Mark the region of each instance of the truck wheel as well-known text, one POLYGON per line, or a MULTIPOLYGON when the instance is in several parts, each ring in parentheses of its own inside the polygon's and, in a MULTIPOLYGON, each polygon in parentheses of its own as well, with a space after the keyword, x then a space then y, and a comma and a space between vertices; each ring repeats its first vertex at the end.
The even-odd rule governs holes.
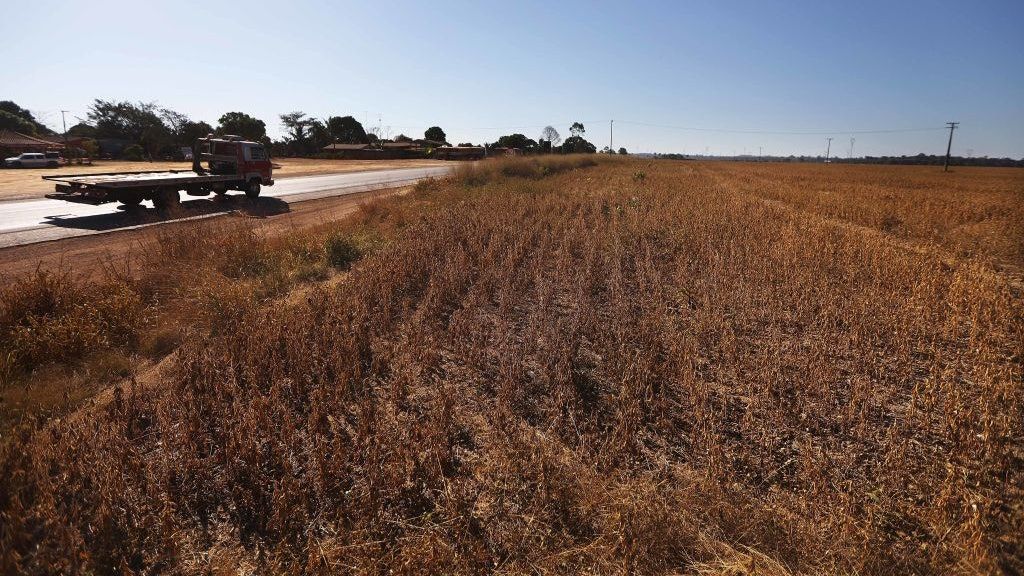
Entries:
POLYGON ((180 197, 177 190, 172 190, 166 189, 164 190, 158 190, 153 199, 154 205, 158 210, 166 210, 177 207, 180 202, 180 197))
POLYGON ((253 178, 248 183, 245 190, 245 195, 249 198, 253 199, 257 198, 260 194, 261 190, 261 184, 259 179, 253 178))

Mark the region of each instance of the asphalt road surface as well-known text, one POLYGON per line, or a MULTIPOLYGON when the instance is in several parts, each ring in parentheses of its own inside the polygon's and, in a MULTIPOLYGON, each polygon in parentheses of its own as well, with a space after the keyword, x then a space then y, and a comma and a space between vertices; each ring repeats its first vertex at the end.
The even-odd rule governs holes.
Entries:
POLYGON ((212 195, 205 197, 189 196, 181 192, 181 208, 171 216, 160 215, 152 207, 152 202, 146 201, 141 209, 125 210, 118 202, 96 206, 46 199, 0 202, 0 248, 105 232, 115 230, 157 225, 169 221, 210 217, 235 210, 240 202, 253 203, 267 214, 288 212, 288 203, 392 187, 404 186, 425 178, 447 175, 452 170, 450 166, 422 167, 288 178, 277 180, 273 186, 263 187, 260 197, 253 201, 247 200, 241 192, 231 192, 223 199, 217 199, 212 195))

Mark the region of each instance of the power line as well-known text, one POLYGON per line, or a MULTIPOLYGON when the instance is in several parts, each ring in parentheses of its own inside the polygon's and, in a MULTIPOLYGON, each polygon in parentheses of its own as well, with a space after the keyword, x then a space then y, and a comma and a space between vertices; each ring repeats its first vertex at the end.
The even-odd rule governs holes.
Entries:
POLYGON ((814 135, 837 134, 843 135, 860 134, 904 133, 915 132, 924 132, 945 130, 947 128, 937 127, 932 127, 889 129, 855 130, 830 130, 816 129, 794 130, 769 130, 737 129, 679 126, 644 122, 619 120, 620 124, 627 124, 685 131, 710 132, 745 134, 788 135, 814 135))

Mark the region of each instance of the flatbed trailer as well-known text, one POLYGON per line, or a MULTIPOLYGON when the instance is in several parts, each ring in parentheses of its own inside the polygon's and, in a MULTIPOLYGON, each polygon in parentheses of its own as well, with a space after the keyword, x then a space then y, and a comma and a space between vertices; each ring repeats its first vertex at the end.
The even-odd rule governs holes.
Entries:
POLYGON ((260 143, 246 142, 237 137, 209 138, 197 140, 192 170, 172 170, 41 176, 46 180, 56 182, 54 193, 46 194, 46 198, 96 205, 112 202, 119 202, 128 206, 136 206, 145 200, 152 200, 157 209, 166 209, 178 204, 180 190, 191 196, 205 196, 211 193, 224 194, 229 190, 243 190, 248 197, 255 198, 260 194, 261 185, 273 185, 271 164, 260 143), (204 159, 210 162, 205 169, 201 163, 204 159))

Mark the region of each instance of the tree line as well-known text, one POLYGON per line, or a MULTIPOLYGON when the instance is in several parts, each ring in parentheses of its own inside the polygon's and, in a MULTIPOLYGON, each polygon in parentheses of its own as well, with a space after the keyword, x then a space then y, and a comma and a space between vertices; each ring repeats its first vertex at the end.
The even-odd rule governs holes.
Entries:
MULTIPOLYGON (((134 102, 96 99, 88 108, 87 118, 67 128, 68 136, 76 138, 90 155, 96 155, 101 144, 104 153, 131 159, 181 157, 183 148, 191 147, 197 138, 209 135, 235 135, 267 145, 275 156, 307 156, 319 153, 329 144, 380 144, 390 142, 408 142, 414 140, 403 133, 391 138, 367 129, 351 115, 316 118, 299 110, 282 114, 278 117, 285 134, 279 141, 268 138, 265 121, 240 111, 222 113, 215 126, 152 102, 134 102)), ((570 128, 570 136, 563 141, 558 131, 552 126, 546 126, 536 140, 519 133, 505 135, 492 142, 485 142, 477 146, 516 148, 527 154, 568 153, 596 153, 598 148, 585 139, 585 126, 575 121, 570 128)), ((52 137, 58 135, 36 119, 30 111, 10 101, 1 101, 0 106, 0 128, 31 135, 52 137)), ((445 131, 440 126, 432 126, 424 132, 423 139, 428 146, 449 145, 445 131)), ((459 146, 474 146, 469 142, 461 142, 459 146)), ((618 152, 625 155, 626 149, 620 148, 618 152)), ((613 152, 606 147, 602 152, 613 152)))

